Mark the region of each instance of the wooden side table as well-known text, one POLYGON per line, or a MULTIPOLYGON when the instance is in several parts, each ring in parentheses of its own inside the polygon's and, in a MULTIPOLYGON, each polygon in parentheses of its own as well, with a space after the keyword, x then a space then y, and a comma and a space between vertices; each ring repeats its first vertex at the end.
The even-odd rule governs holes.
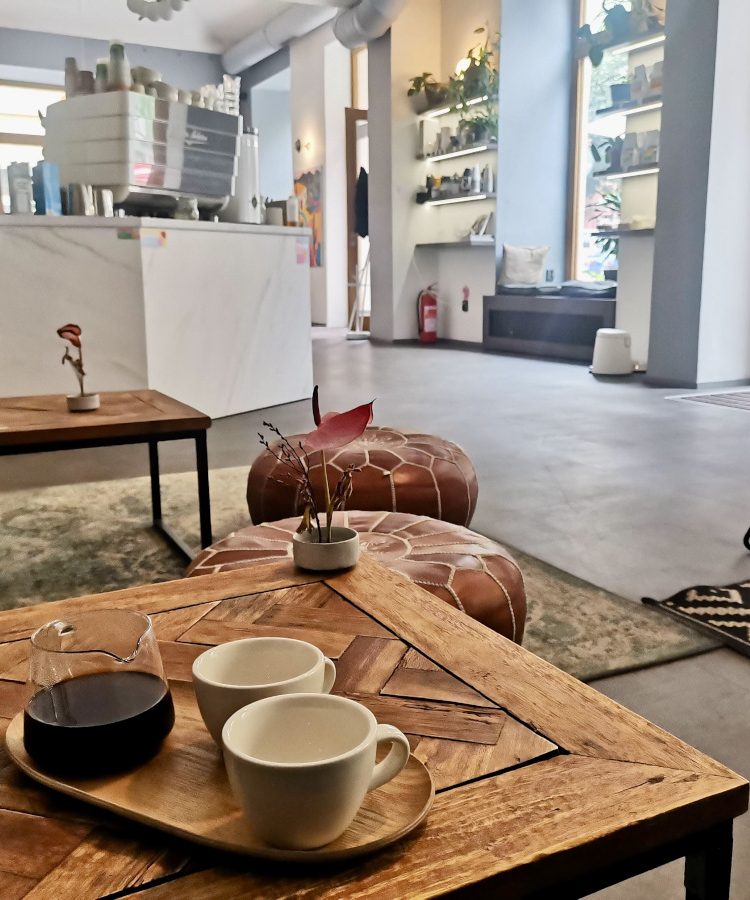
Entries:
POLYGON ((144 443, 148 443, 153 526, 179 554, 189 561, 195 552, 165 524, 162 511, 158 448, 159 442, 186 439, 195 440, 200 524, 200 547, 210 546, 212 539, 206 433, 211 424, 209 416, 155 390, 122 391, 101 393, 101 407, 98 411, 83 413, 69 413, 64 395, 0 398, 0 456, 144 443))
MULTIPOLYGON (((413 752, 429 770, 438 793, 426 822, 404 840, 365 858, 319 866, 278 864, 218 852, 167 833, 78 804, 27 779, 0 753, 0 896, 81 900, 125 895, 143 900, 290 900, 294 898, 384 900, 451 897, 539 900, 581 897, 665 862, 685 857, 686 900, 729 900, 733 819, 748 810, 748 785, 744 778, 489 629, 365 555, 351 572, 318 575, 300 572, 286 559, 260 566, 0 612, 0 736, 25 703, 30 634, 42 624, 84 611, 115 606, 150 613, 179 715, 192 695, 191 666, 207 646, 245 637, 282 636, 311 641, 336 662, 334 693, 361 701, 380 720, 407 733, 413 752)), ((194 828, 211 837, 221 825, 214 811, 201 811, 188 793, 180 801, 194 828)), ((222 765, 218 750, 207 733, 196 734, 193 751, 222 765)))

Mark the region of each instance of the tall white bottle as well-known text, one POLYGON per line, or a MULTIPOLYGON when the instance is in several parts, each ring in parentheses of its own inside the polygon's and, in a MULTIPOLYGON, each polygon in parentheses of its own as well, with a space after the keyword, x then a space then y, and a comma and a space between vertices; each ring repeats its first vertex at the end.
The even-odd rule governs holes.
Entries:
POLYGON ((471 192, 477 194, 481 192, 482 188, 482 179, 480 167, 477 163, 472 169, 471 184, 471 192))
POLYGON ((487 164, 482 173, 482 192, 488 194, 493 193, 495 188, 494 179, 494 173, 490 164, 487 164))
POLYGON ((114 40, 110 45, 110 54, 108 70, 108 90, 113 91, 129 91, 132 85, 132 78, 130 66, 123 44, 114 40))

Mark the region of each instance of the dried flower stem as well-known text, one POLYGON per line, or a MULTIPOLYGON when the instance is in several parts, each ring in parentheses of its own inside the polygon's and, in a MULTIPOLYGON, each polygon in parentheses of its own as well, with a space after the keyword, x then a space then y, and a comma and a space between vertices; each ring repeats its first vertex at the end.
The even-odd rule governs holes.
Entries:
POLYGON ((84 382, 85 372, 83 367, 82 348, 78 346, 78 359, 71 355, 67 346, 66 345, 64 355, 62 361, 63 366, 67 360, 73 368, 80 387, 80 395, 84 396, 84 382))
POLYGON ((325 451, 321 451, 324 492, 327 515, 327 542, 331 543, 332 535, 332 529, 333 507, 331 500, 331 496, 329 484, 325 451))

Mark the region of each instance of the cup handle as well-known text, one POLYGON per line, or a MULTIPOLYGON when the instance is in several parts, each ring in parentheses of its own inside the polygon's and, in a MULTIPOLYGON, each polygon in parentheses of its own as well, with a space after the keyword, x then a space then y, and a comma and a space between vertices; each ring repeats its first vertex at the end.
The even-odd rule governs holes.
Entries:
POLYGON ((336 669, 334 663, 328 658, 324 656, 324 675, 322 692, 326 694, 330 693, 334 684, 336 676, 336 669))
POLYGON ((393 726, 385 724, 378 724, 376 731, 376 745, 391 744, 391 749, 385 758, 375 766, 371 780, 367 790, 371 790, 381 786, 399 774, 406 765, 410 754, 410 746, 407 738, 402 732, 393 726))

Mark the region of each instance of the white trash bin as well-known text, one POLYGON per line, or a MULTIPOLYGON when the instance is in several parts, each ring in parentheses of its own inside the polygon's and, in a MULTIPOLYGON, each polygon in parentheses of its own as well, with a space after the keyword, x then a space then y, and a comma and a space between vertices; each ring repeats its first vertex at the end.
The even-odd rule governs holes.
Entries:
POLYGON ((597 375, 631 375, 634 368, 631 353, 631 337, 629 333, 623 330, 608 328, 602 328, 597 331, 590 373, 597 375))

